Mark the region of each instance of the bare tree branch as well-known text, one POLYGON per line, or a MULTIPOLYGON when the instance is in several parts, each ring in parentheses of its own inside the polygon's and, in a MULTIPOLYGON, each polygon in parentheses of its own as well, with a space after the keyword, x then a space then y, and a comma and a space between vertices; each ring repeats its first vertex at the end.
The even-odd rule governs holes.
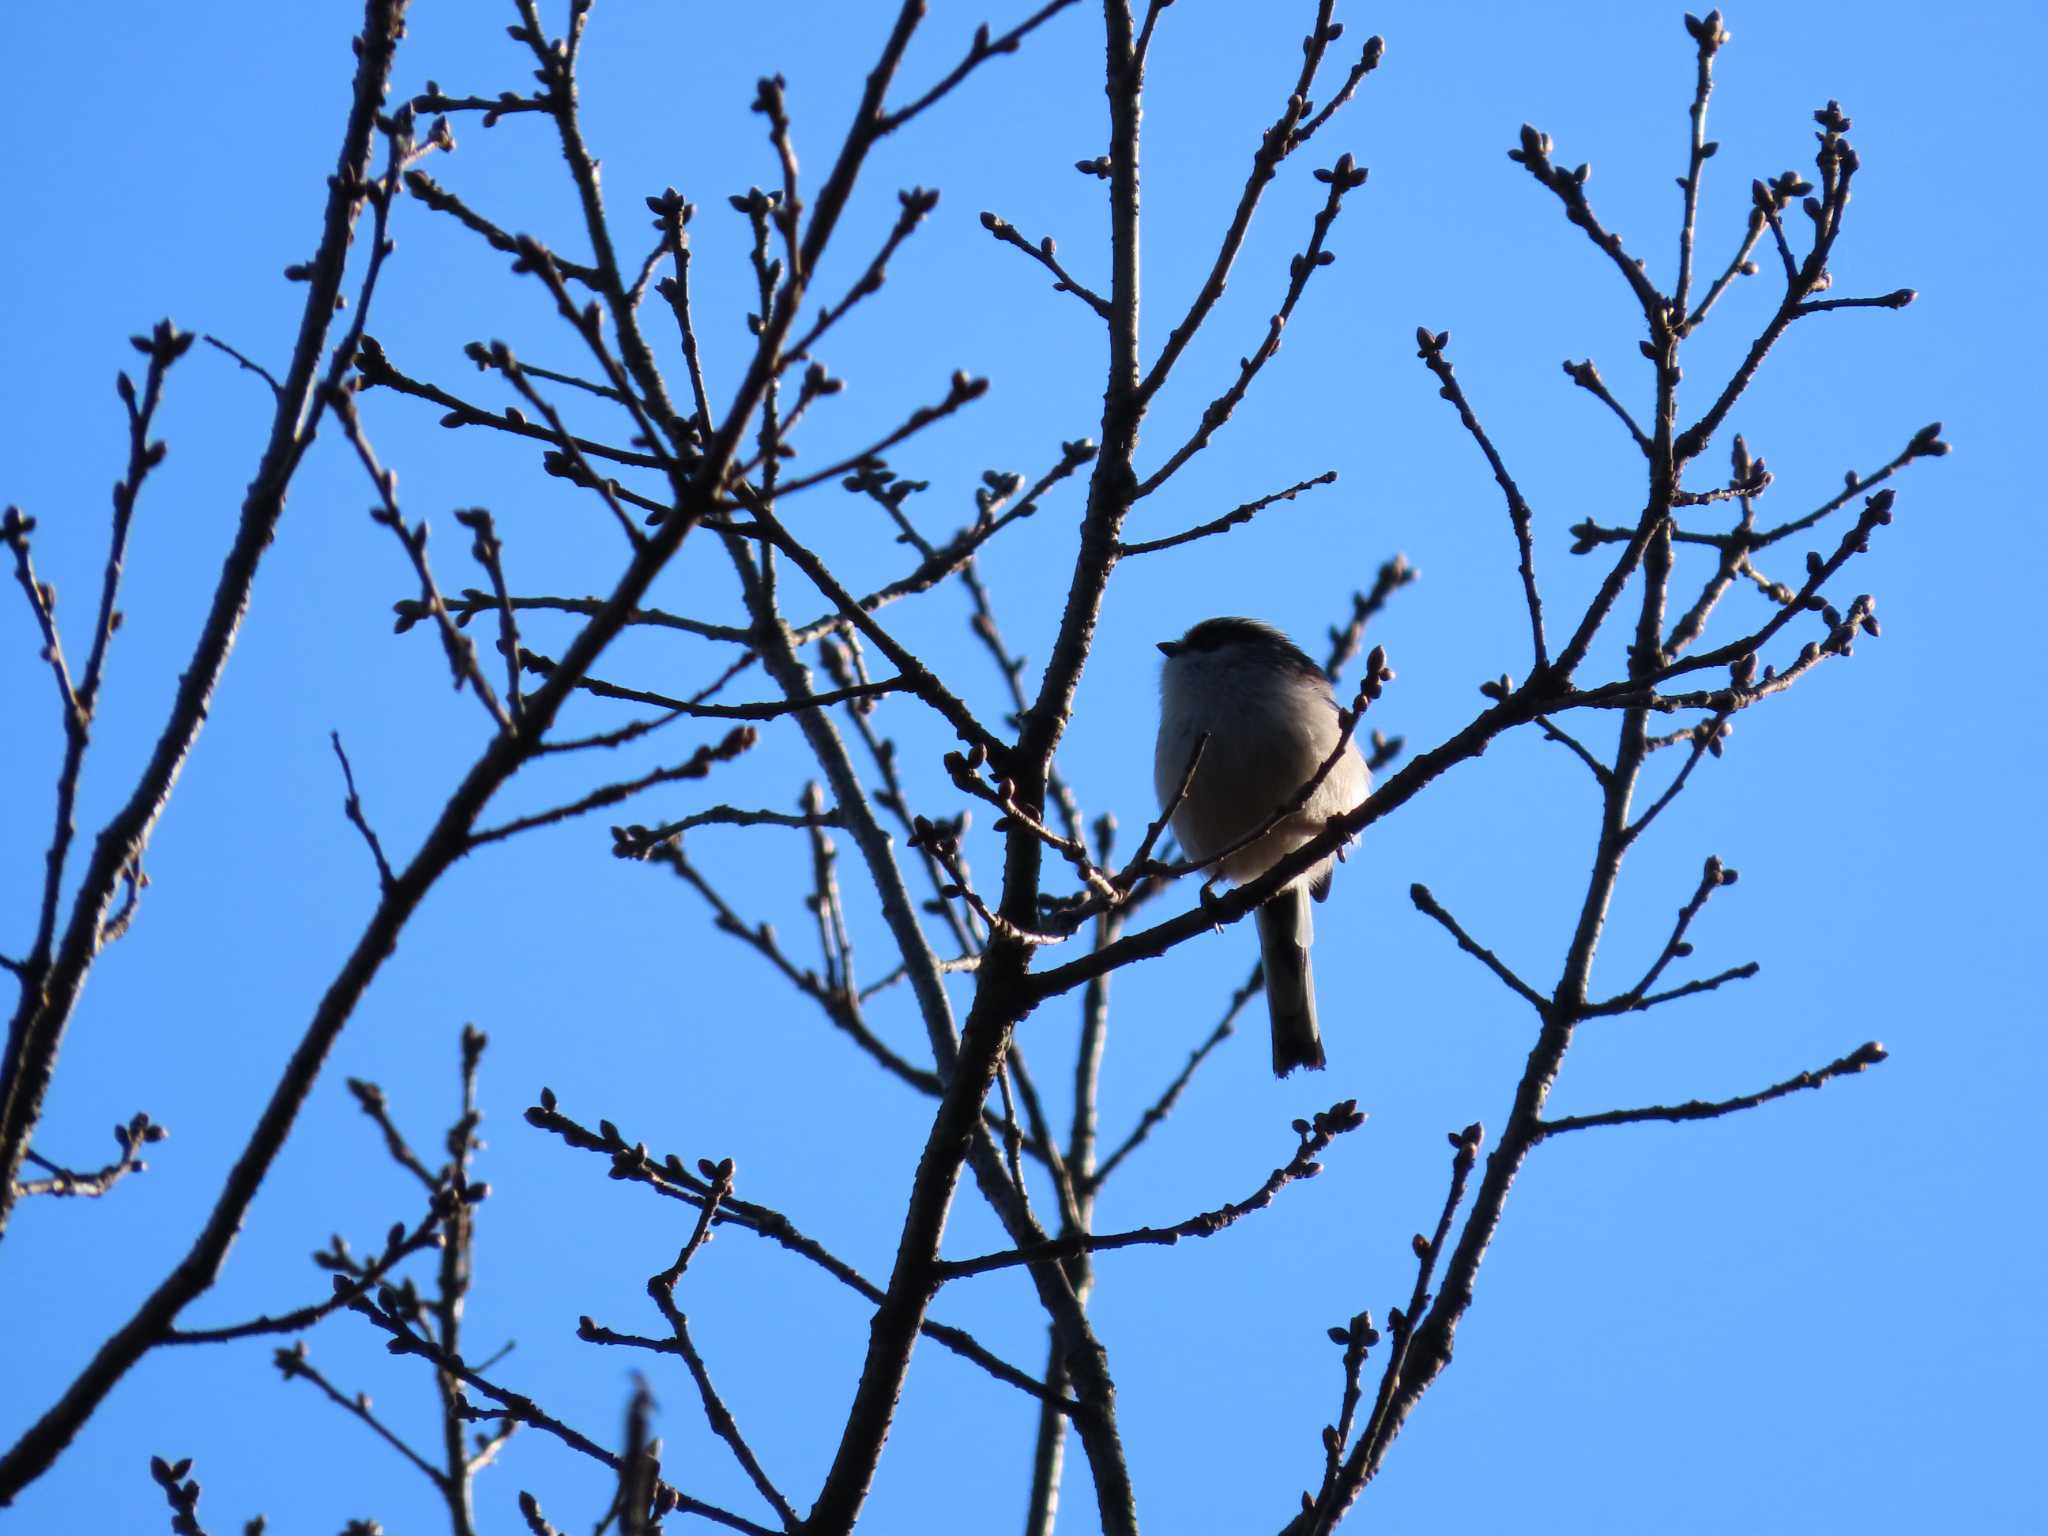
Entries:
POLYGON ((1255 1211, 1268 1207, 1281 1189, 1295 1181, 1314 1177, 1323 1170, 1318 1158, 1334 1137, 1363 1125, 1365 1117, 1349 1099, 1315 1115, 1312 1121, 1296 1121, 1300 1141, 1292 1160, 1273 1171, 1253 1195, 1162 1228, 1146 1227, 1110 1234, 1077 1234, 1051 1240, 1028 1249, 1016 1249, 963 1260, 941 1262, 938 1272, 942 1280, 960 1279, 1006 1268, 1139 1245, 1172 1245, 1184 1238, 1213 1236, 1255 1211))
POLYGON ((1251 521, 1259 512, 1281 501, 1289 501, 1306 491, 1335 481, 1338 474, 1333 470, 1299 482, 1283 490, 1244 504, 1218 518, 1165 538, 1120 546, 1119 554, 1124 557, 1156 552, 1224 532, 1251 521))
MULTIPOLYGON (((174 782, 192 749, 235 641, 261 559, 283 514, 285 494, 318 417, 319 369, 344 279, 350 238, 365 200, 377 122, 402 24, 406 0, 366 0, 353 99, 334 177, 329 184, 318 251, 307 270, 307 298, 293 355, 237 531, 201 633, 156 747, 125 802, 101 832, 58 944, 16 1005, 0 1084, 0 1239, 5 1237, 19 1166, 38 1120, 63 1037, 100 942, 102 920, 124 871, 137 866, 174 782)), ((0 1459, 0 1500, 45 1466, 70 1433, 50 1441, 32 1429, 24 1443, 38 1447, 23 1459, 15 1451, 0 1459)), ((359 297, 356 325, 368 306, 359 297)))
POLYGON ((1537 1129, 1542 1138, 1577 1130, 1650 1121, 1677 1122, 1715 1118, 1758 1106, 1799 1091, 1818 1088, 1836 1077, 1856 1074, 1887 1059, 1888 1054, 1878 1042, 1868 1042, 1841 1058, 1758 1091, 1727 1100, 1708 1102, 1695 1100, 1675 1105, 1661 1105, 1542 1120, 1537 1129))

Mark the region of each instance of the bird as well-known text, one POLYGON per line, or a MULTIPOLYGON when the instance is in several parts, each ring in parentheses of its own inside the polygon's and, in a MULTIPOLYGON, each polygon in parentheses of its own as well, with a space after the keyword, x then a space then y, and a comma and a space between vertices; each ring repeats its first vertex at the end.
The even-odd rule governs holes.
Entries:
MULTIPOLYGON (((1186 856, 1199 862, 1223 855, 1213 873, 1243 885, 1322 832, 1328 820, 1365 802, 1371 776, 1355 742, 1345 737, 1335 696, 1325 672, 1278 628, 1246 617, 1213 617, 1195 624, 1181 638, 1157 643, 1166 660, 1161 671, 1161 712, 1154 767, 1156 793, 1186 856), (1230 852, 1298 797, 1335 752, 1335 760, 1304 802, 1254 839, 1230 852)), ((1310 900, 1328 896, 1336 854, 1307 869, 1258 908, 1256 916, 1271 1024, 1273 1071, 1281 1079, 1297 1068, 1323 1069, 1327 1062, 1318 1026, 1310 952, 1313 934, 1310 900)))

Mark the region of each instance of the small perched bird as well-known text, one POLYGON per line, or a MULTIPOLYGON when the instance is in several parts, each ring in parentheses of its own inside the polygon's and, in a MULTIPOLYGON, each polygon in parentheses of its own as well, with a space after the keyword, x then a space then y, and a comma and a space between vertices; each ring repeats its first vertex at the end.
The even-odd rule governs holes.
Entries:
MULTIPOLYGON (((1171 824, 1185 853, 1195 861, 1214 857, 1255 832, 1297 797, 1338 746, 1341 729, 1336 699, 1323 670, 1277 629, 1246 617, 1217 617, 1198 622, 1178 640, 1162 642, 1161 719, 1155 754, 1155 785, 1163 808, 1173 802, 1199 744, 1202 755, 1174 812, 1171 824)), ((1274 1073, 1282 1078, 1297 1067, 1324 1068, 1309 953, 1314 934, 1309 899, 1328 895, 1335 857, 1313 866, 1259 908, 1256 915, 1271 1022, 1274 1073)), ((1355 742, 1350 741, 1301 807, 1220 861, 1217 872, 1240 884, 1251 881, 1322 831, 1328 819, 1361 805, 1371 788, 1368 770, 1355 742)))

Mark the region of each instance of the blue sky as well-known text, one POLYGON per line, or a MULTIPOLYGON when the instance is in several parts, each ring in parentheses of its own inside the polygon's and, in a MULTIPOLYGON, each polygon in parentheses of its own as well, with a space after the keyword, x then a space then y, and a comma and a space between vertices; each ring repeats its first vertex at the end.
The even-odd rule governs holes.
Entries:
MULTIPOLYGON (((1731 10, 1700 260, 1726 259, 1757 176, 1811 165, 1811 110, 1833 97, 1853 116, 1863 169, 1835 263, 1838 294, 1919 290, 1902 313, 1805 321, 1731 423, 1778 479, 1766 513, 1788 516, 1943 420, 1956 452, 1900 484, 1898 512, 1844 591, 1872 590, 1885 631, 1746 715, 1629 865, 1596 979, 1632 979, 1716 852, 1743 873, 1697 925, 1695 971, 1758 959, 1745 987, 1587 1028, 1554 1101, 1563 1112, 1742 1093, 1881 1038, 1894 1058, 1876 1073, 1704 1127, 1641 1127, 1564 1138, 1525 1170, 1458 1345, 1357 1518, 1591 1531, 2039 1529, 2040 1196, 2012 1167, 2038 1122, 2042 691, 2026 669, 2043 525, 2025 498, 2042 334, 2038 202, 2007 169, 2044 39, 2039 12, 2016 5, 1777 4, 1731 10)), ((1414 356, 1417 324, 1451 331, 1460 379, 1536 509, 1538 562, 1555 609, 1597 579, 1564 530, 1638 507, 1632 449, 1557 363, 1590 355, 1639 407, 1648 393, 1631 303, 1613 271, 1505 152, 1528 120, 1593 168, 1594 203, 1667 284, 1692 63, 1676 10, 1644 4, 1339 8, 1388 61, 1314 148, 1370 166, 1284 346, 1217 443, 1137 518, 1156 537, 1328 468, 1336 486, 1118 575, 1063 759, 1089 810, 1149 814, 1154 641, 1214 611, 1261 615, 1311 645, 1398 549, 1424 576, 1376 635, 1398 682, 1377 707, 1414 748, 1439 740, 1521 669, 1527 633, 1495 488, 1414 356)), ((323 1288, 304 1256, 333 1230, 362 1245, 413 1208, 342 1077, 382 1081, 408 1128, 430 1142, 450 1116, 457 1030, 490 1032, 483 1214, 469 1336, 497 1373, 604 1439, 615 1435, 633 1362, 574 1339, 575 1318, 653 1329, 642 1284, 674 1255, 678 1210, 611 1182, 519 1118, 543 1082, 583 1118, 688 1157, 733 1155, 743 1192, 884 1273, 926 1119, 657 871, 614 861, 597 824, 561 828, 461 864, 433 895, 348 1031, 200 1322, 312 1300, 323 1288)), ((1408 904, 1413 880, 1543 986, 1553 981, 1590 855, 1596 806, 1585 774, 1535 738, 1503 742, 1371 832, 1318 919, 1324 1078, 1275 1084, 1258 1027, 1207 1065, 1174 1118, 1111 1184, 1104 1227, 1176 1220, 1256 1186, 1290 1150, 1289 1118, 1355 1095, 1369 1124, 1272 1209, 1208 1242, 1106 1257, 1095 1300, 1147 1527, 1275 1529, 1316 1466, 1340 1382, 1323 1329, 1406 1294, 1409 1238, 1442 1200, 1445 1130, 1499 1123, 1530 1040, 1530 1020, 1408 904)), ((104 1155, 107 1125, 145 1108, 174 1134, 103 1204, 34 1202, 0 1246, 0 1438, 11 1440, 190 1240, 263 1095, 371 906, 374 882, 347 825, 327 732, 345 740, 388 846, 408 851, 482 739, 426 632, 390 633, 411 580, 331 433, 315 447, 211 720, 158 835, 137 928, 94 972, 38 1146, 78 1164, 104 1155)), ((300 291, 278 275, 310 252, 359 8, 42 6, 16 21, 35 66, 0 105, 0 496, 41 520, 37 559, 79 625, 101 554, 123 429, 110 375, 165 313, 278 365, 300 291)), ((828 359, 851 385, 803 442, 826 463, 940 392, 955 367, 993 380, 989 395, 892 461, 930 483, 921 515, 951 528, 984 469, 1047 469, 1099 411, 1096 322, 978 227, 984 207, 1042 235, 1085 281, 1106 282, 1100 184, 1070 168, 1102 148, 1099 19, 1080 6, 876 154, 838 251, 829 291, 852 276, 912 183, 944 198, 828 359)), ((599 6, 586 48, 584 99, 622 244, 638 252, 641 196, 673 183, 702 206, 693 229, 708 366, 728 387, 747 345, 744 225, 724 197, 775 173, 748 110, 758 74, 786 74, 806 175, 826 164, 886 18, 881 6, 599 6)), ((146 1456, 195 1456, 218 1529, 431 1529, 441 1517, 423 1480, 304 1386, 279 1382, 265 1344, 157 1355, 122 1385, 14 1524, 141 1530, 164 1518, 146 1456)), ((197 348, 175 372, 161 423, 173 454, 145 495, 85 824, 115 804, 159 725, 229 534, 267 417, 254 377, 197 348)), ((1311 9, 1181 1, 1160 28, 1145 121, 1148 345, 1157 346, 1204 268, 1311 9)), ((817 1488, 866 1338, 849 1293, 739 1231, 693 1268, 684 1297, 720 1387, 801 1507, 817 1488)), ((515 589, 581 595, 608 582, 612 530, 528 456, 373 394, 367 419, 451 586, 468 585, 454 508, 488 505, 507 540, 515 589)), ((1033 1414, 944 1351, 923 1347, 867 1514, 898 1531, 1020 1523, 1033 1414)), ((484 389, 459 354, 484 338, 560 367, 574 357, 531 282, 416 203, 370 327, 409 371, 484 389)), ((1121 1136, 1219 1014, 1251 961, 1241 928, 1118 977, 1103 1116, 1121 1136)), ((0 948, 18 952, 30 923, 58 742, 32 627, 0 605, 0 948)), ((1322 190, 1292 161, 1265 205, 1223 306, 1155 410, 1154 462, 1261 335, 1322 190)), ((508 224, 579 250, 560 162, 533 121, 457 122, 462 147, 432 171, 508 224)), ((508 5, 418 6, 398 76, 405 91, 523 89, 508 5)), ((1006 633, 1042 660, 1064 590, 1078 488, 1068 487, 985 568, 1006 633)), ((710 830, 691 855, 800 947, 800 840, 710 830)), ((536 1435, 477 1489, 484 1524, 514 1530, 529 1487, 561 1524, 595 1519, 601 1479, 536 1435)), ((429 1441, 432 1391, 348 1318, 311 1338, 312 1358, 429 1441)), ((1035 1367, 1044 1346, 1027 1286, 1013 1274, 954 1285, 935 1313, 1035 1367)), ((674 1476, 694 1493, 750 1510, 684 1379, 655 1375, 674 1476)), ((735 771, 638 810, 794 801, 807 765, 786 725, 735 771)), ((952 588, 891 611, 992 715, 997 684, 952 588)), ((1687 356, 1695 402, 1766 314, 1769 278, 1739 285, 1687 356)), ((799 512, 848 570, 888 574, 902 554, 841 498, 799 512)), ((693 687, 716 669, 703 650, 629 635, 604 674, 693 687)), ((1074 1048, 1072 1006, 1033 1017, 1020 1043, 1056 1101, 1074 1048)), ((906 78, 942 73, 984 12, 947 2, 911 54, 906 78)), ((729 617, 731 594, 694 544, 658 600, 729 617)), ((908 705, 876 717, 917 749, 917 783, 948 810, 938 746, 908 705)), ((1093 1529, 1084 1463, 1072 1456, 1063 1532, 1093 1529)), ((999 1241, 966 1197, 948 1252, 999 1241)), ((515 785, 512 809, 573 793, 566 775, 515 785)), ((906 998, 877 1014, 892 1041, 919 1044, 906 998)), ((857 900, 856 939, 878 973, 883 934, 857 900)))

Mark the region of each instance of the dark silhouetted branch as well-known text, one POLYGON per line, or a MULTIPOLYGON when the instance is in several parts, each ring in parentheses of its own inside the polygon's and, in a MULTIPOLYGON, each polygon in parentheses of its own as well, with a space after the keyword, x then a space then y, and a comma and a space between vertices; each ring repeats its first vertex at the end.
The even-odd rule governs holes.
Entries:
POLYGON ((1462 950, 1478 959, 1501 981, 1542 1015, 1547 1014, 1551 1002, 1508 968, 1492 951, 1476 942, 1436 900, 1426 886, 1416 882, 1410 889, 1411 898, 1417 909, 1438 922, 1452 935, 1462 950))
POLYGON ((1295 484, 1283 490, 1241 505, 1220 517, 1165 538, 1120 546, 1119 554, 1125 557, 1156 552, 1220 533, 1249 522, 1261 511, 1281 501, 1290 501, 1304 492, 1336 481, 1337 473, 1333 470, 1295 484))
POLYGON ((1546 1138, 1571 1131, 1653 1121, 1674 1123, 1715 1118, 1753 1108, 1802 1090, 1817 1089, 1834 1078, 1858 1073, 1887 1059, 1888 1054, 1880 1043, 1870 1042, 1818 1069, 1804 1072, 1757 1092, 1730 1099, 1710 1102, 1695 1100, 1675 1105, 1660 1105, 1539 1121, 1538 1137, 1546 1138))

